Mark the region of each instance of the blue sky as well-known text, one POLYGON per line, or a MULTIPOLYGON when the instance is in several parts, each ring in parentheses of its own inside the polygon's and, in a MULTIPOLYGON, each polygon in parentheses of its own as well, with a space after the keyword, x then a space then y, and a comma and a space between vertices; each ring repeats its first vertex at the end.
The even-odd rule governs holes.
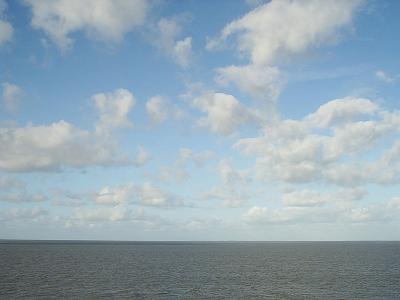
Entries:
POLYGON ((346 1, 216 1, 76 0, 0 1, 0 238, 155 240, 399 240, 400 227, 400 141, 399 62, 400 42, 397 38, 400 6, 397 1, 354 0, 346 1))

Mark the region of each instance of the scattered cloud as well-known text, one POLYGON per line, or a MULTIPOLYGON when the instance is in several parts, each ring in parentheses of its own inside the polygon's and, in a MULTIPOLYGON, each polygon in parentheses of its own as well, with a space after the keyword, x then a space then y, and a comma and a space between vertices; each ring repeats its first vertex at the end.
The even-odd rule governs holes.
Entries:
POLYGON ((18 207, 14 207, 9 209, 5 210, 0 213, 0 220, 4 222, 5 221, 27 220, 29 220, 35 222, 39 221, 48 216, 48 211, 40 207, 26 208, 18 207))
MULTIPOLYGON (((242 215, 242 219, 245 223, 255 225, 277 225, 307 223, 354 223, 385 222, 397 220, 400 209, 398 198, 394 197, 385 203, 373 202, 368 204, 364 203, 348 203, 345 205, 338 205, 333 202, 327 205, 310 206, 306 205, 287 206, 275 208, 270 208, 262 206, 254 206, 249 209, 242 215)), ((313 193, 314 197, 318 194, 313 193)), ((321 199, 318 195, 317 198, 321 199)))
POLYGON ((205 114, 205 116, 199 119, 197 123, 200 127, 208 128, 211 131, 223 135, 230 135, 247 123, 256 121, 256 122, 260 120, 259 115, 256 110, 252 110, 241 104, 233 95, 222 93, 217 93, 209 92, 211 93, 206 93, 193 99, 192 104, 195 107, 205 114))
POLYGON ((18 110, 23 93, 22 89, 18 86, 17 85, 6 82, 2 84, 3 90, 2 96, 4 105, 7 112, 15 113, 18 110))
POLYGON ((169 19, 163 18, 157 23, 156 34, 157 38, 155 44, 162 52, 167 54, 171 59, 177 63, 180 67, 185 68, 189 67, 192 62, 193 57, 192 44, 192 37, 187 37, 180 40, 177 37, 181 35, 182 27, 179 23, 183 21, 178 18, 173 18, 169 19))
POLYGON ((206 162, 214 158, 214 153, 210 151, 195 152, 191 149, 187 148, 180 148, 179 151, 178 156, 172 164, 172 165, 165 167, 161 167, 158 172, 156 178, 164 182, 170 183, 175 182, 181 183, 189 179, 190 175, 188 171, 188 163, 192 162, 198 167, 202 167, 206 162))
POLYGON ((106 134, 111 130, 115 128, 133 127, 132 122, 128 119, 128 115, 134 106, 136 101, 135 98, 131 92, 125 89, 119 89, 111 93, 98 93, 91 97, 99 114, 99 121, 96 127, 96 132, 99 134, 106 134))
POLYGON ((99 138, 92 132, 77 128, 69 123, 64 121, 60 121, 49 125, 33 126, 32 124, 25 127, 11 128, 0 128, 0 170, 15 172, 44 171, 56 171, 60 170, 64 167, 75 167, 80 168, 93 165, 100 165, 104 166, 111 165, 125 164, 129 162, 128 158, 118 153, 115 142, 99 138))
POLYGON ((31 195, 23 193, 14 193, 12 194, 0 194, 0 201, 8 202, 16 204, 16 203, 29 202, 41 202, 46 201, 49 199, 47 197, 41 194, 35 194, 31 195))
POLYGON ((255 192, 251 189, 250 185, 251 179, 248 170, 236 170, 229 159, 221 159, 218 165, 218 174, 221 181, 221 185, 215 186, 209 191, 202 194, 202 198, 206 200, 219 200, 223 207, 237 207, 241 206, 245 203, 251 198, 255 196, 255 192))
POLYGON ((110 222, 125 221, 135 218, 132 210, 126 207, 122 206, 117 206, 115 207, 105 207, 87 208, 81 209, 83 208, 75 209, 73 214, 70 219, 71 220, 67 220, 67 226, 71 226, 74 223, 80 222, 87 223, 110 222))
POLYGON ((185 113, 178 105, 171 103, 168 99, 162 96, 158 95, 150 98, 146 103, 146 111, 150 119, 152 125, 158 125, 165 121, 169 118, 172 118, 176 120, 180 120, 184 117, 185 113))
POLYGON ((148 163, 151 159, 151 155, 149 153, 145 148, 140 146, 139 148, 138 146, 138 151, 134 160, 134 165, 139 166, 143 166, 148 163))
POLYGON ((8 42, 12 40, 14 30, 12 25, 7 21, 5 15, 5 11, 7 7, 5 0, 0 0, 0 47, 7 43, 8 42))
POLYGON ((118 43, 122 41, 125 34, 144 23, 149 6, 147 0, 88 0, 83 2, 78 0, 44 0, 40 1, 30 0, 25 0, 25 2, 32 10, 32 18, 31 23, 33 28, 43 30, 48 37, 63 51, 70 49, 74 41, 71 35, 82 30, 89 39, 114 43, 118 43))
POLYGON ((184 205, 183 201, 170 193, 165 191, 149 182, 146 182, 141 185, 137 185, 130 183, 129 184, 112 187, 108 186, 103 187, 99 192, 95 194, 94 199, 97 204, 111 205, 115 206, 125 204, 134 204, 165 208, 175 207, 184 205))
POLYGON ((290 59, 294 56, 301 54, 312 48, 317 47, 326 43, 331 43, 337 40, 341 30, 351 25, 355 13, 361 4, 362 0, 338 1, 331 0, 325 1, 308 0, 299 2, 287 0, 279 1, 274 0, 257 7, 242 17, 226 25, 217 38, 208 40, 206 48, 210 50, 221 49, 231 38, 235 38, 234 48, 238 51, 239 55, 248 59, 250 64, 241 66, 230 66, 217 69, 217 82, 233 82, 243 91, 264 101, 275 102, 282 86, 285 81, 279 69, 275 66, 290 59))
POLYGON ((299 207, 308 206, 318 206, 326 203, 329 199, 324 195, 318 192, 310 190, 298 190, 300 191, 295 191, 288 193, 283 194, 282 197, 282 201, 285 206, 299 207))
POLYGON ((375 74, 376 78, 377 78, 382 81, 388 83, 393 83, 395 80, 395 78, 390 76, 382 70, 377 70, 375 74))
POLYGON ((162 122, 167 118, 168 114, 167 110, 168 108, 168 104, 166 99, 160 96, 154 96, 149 99, 146 103, 146 110, 151 119, 152 123, 157 124, 161 123, 162 122))
POLYGON ((322 1, 310 0, 299 2, 287 0, 281 1, 272 1, 256 8, 239 19, 232 22, 225 26, 222 31, 220 36, 216 39, 209 40, 207 47, 209 49, 217 48, 231 36, 236 36, 238 50, 244 55, 249 56, 251 63, 257 66, 274 64, 278 59, 297 54, 305 51, 312 47, 318 46, 324 43, 336 40, 341 29, 351 24, 354 14, 362 2, 359 0, 322 1))
POLYGON ((143 165, 148 159, 144 149, 140 150, 136 161, 132 160, 118 149, 118 143, 108 134, 115 128, 133 126, 127 116, 134 103, 134 97, 129 91, 121 89, 109 94, 97 94, 92 97, 99 114, 99 120, 96 125, 95 131, 81 129, 63 120, 49 125, 29 125, 25 127, 6 127, 0 128, 0 170, 5 171, 18 172, 41 171, 58 171, 66 167, 81 168, 89 166, 132 165, 143 165))
POLYGON ((236 84, 240 90, 247 93, 256 98, 264 100, 266 102, 270 102, 275 103, 280 93, 281 89, 284 84, 285 80, 281 74, 280 70, 276 67, 268 67, 270 66, 261 67, 256 65, 238 66, 234 65, 216 69, 217 75, 216 80, 220 85, 225 86, 232 82, 236 84))
POLYGON ((258 178, 280 182, 303 183, 321 181, 346 186, 351 186, 368 183, 394 183, 398 181, 399 161, 399 147, 394 138, 399 135, 400 113, 396 111, 386 111, 370 100, 359 98, 348 97, 330 101, 320 107, 317 111, 306 116, 300 120, 287 119, 283 120, 277 120, 268 124, 262 129, 259 137, 241 139, 236 143, 235 147, 247 155, 256 155, 255 171, 258 178), (381 156, 374 159, 367 159, 366 155, 374 151, 381 151, 381 156), (384 151, 380 147, 381 141, 393 145, 384 151))

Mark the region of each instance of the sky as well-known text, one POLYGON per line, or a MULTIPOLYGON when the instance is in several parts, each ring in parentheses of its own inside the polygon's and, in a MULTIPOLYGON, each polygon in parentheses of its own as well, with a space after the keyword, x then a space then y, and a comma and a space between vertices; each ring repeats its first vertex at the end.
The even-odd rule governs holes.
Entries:
POLYGON ((400 38, 400 2, 393 0, 271 0, 171 1, 163 0, 0 0, 0 239, 175 240, 250 240, 254 241, 319 240, 400 240, 400 38))

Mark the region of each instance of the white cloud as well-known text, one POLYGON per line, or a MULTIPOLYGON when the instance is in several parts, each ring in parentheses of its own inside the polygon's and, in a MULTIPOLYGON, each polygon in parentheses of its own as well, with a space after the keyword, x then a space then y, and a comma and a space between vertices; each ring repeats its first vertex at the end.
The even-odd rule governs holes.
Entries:
POLYGON ((388 75, 388 74, 381 70, 378 70, 375 74, 376 77, 380 80, 387 83, 393 83, 395 79, 392 77, 388 75))
POLYGON ((300 120, 277 120, 268 124, 263 129, 260 137, 240 139, 235 146, 241 150, 244 154, 256 156, 255 170, 257 177, 268 180, 298 183, 303 182, 325 181, 336 184, 347 186, 351 186, 369 182, 382 183, 394 183, 399 179, 396 173, 399 169, 398 156, 398 147, 393 142, 394 137, 399 135, 400 114, 396 111, 392 112, 386 111, 368 99, 345 97, 347 98, 333 100, 321 106, 316 112, 312 113, 300 120), (381 142, 392 143, 393 145, 390 150, 382 151, 381 142), (364 159, 368 153, 382 156, 374 159, 364 159))
POLYGON ((13 28, 10 23, 7 22, 3 20, 0 20, 0 46, 4 45, 5 43, 10 41, 13 35, 13 28))
POLYGON ((172 53, 173 53, 173 57, 180 66, 185 67, 189 66, 191 62, 193 54, 192 53, 192 37, 186 37, 186 38, 182 40, 178 40, 175 44, 172 53))
POLYGON ((95 203, 115 206, 125 204, 137 204, 147 206, 151 206, 164 208, 180 206, 185 204, 177 197, 148 182, 146 182, 141 185, 137 185, 130 183, 129 184, 112 187, 107 186, 103 187, 100 191, 94 195, 95 203))
POLYGON ((132 126, 127 116, 134 103, 134 97, 129 91, 121 89, 109 94, 98 94, 93 96, 99 116, 95 131, 91 131, 80 129, 65 121, 61 121, 48 125, 29 125, 25 127, 0 128, 0 170, 17 172, 36 171, 53 171, 68 167, 80 168, 99 165, 103 166, 116 165, 142 165, 149 159, 144 149, 140 149, 136 161, 128 158, 126 154, 121 153, 116 142, 110 134, 111 130, 120 127, 132 126))
POLYGON ((0 221, 5 221, 26 220, 37 221, 41 220, 47 216, 49 212, 40 207, 26 208, 14 207, 12 208, 4 211, 0 213, 0 221))
POLYGON ((98 111, 100 120, 96 126, 96 132, 103 134, 107 133, 111 130, 115 128, 131 127, 133 126, 132 122, 128 119, 128 115, 131 110, 134 106, 136 101, 134 97, 131 92, 125 89, 119 89, 111 93, 98 93, 91 97, 98 111))
POLYGON ((234 208, 242 206, 245 203, 254 195, 250 191, 235 187, 231 186, 221 185, 223 186, 215 186, 206 192, 201 195, 201 199, 208 200, 215 200, 219 201, 222 207, 234 208))
POLYGON ((172 195, 155 186, 148 182, 145 182, 139 190, 138 195, 138 200, 140 204, 144 205, 162 207, 167 207, 182 206, 183 202, 179 199, 172 195))
POLYGON ((210 50, 221 48, 230 37, 236 37, 234 47, 241 57, 248 58, 249 64, 241 66, 230 66, 217 69, 217 82, 224 83, 231 82, 236 84, 238 88, 254 97, 274 103, 285 81, 276 65, 283 61, 289 60, 294 56, 301 54, 312 48, 335 41, 342 29, 350 25, 355 12, 363 0, 328 0, 324 1, 312 0, 297 1, 283 0, 274 0, 257 7, 242 17, 227 24, 223 29, 219 37, 213 39, 209 39, 206 48, 210 50))
POLYGON ((32 11, 32 18, 31 23, 34 28, 43 30, 49 37, 63 51, 71 48, 73 41, 70 35, 81 30, 91 39, 115 43, 121 42, 125 34, 133 30, 134 28, 143 24, 149 6, 147 0, 87 0, 83 1, 77 0, 25 0, 25 3, 31 7, 32 11))
POLYGON ((115 207, 107 207, 85 208, 87 209, 79 208, 74 210, 74 213, 68 221, 66 226, 73 225, 68 223, 84 222, 83 223, 111 222, 126 221, 134 218, 133 212, 129 208, 122 206, 117 206, 115 207))
POLYGON ((247 183, 247 172, 235 170, 230 161, 226 159, 224 159, 219 162, 218 168, 219 174, 223 183, 223 184, 233 186, 240 184, 247 183))
POLYGON ((223 42, 229 37, 233 35, 237 35, 237 45, 240 52, 249 56, 252 64, 259 65, 264 65, 274 63, 278 58, 303 52, 314 46, 336 39, 339 30, 351 23, 354 12, 359 6, 362 1, 358 0, 342 0, 336 1, 332 0, 322 1, 313 0, 297 1, 283 0, 277 1, 275 0, 258 7, 239 19, 232 22, 225 26, 219 38, 215 40, 210 40, 207 46, 210 50, 223 42))
POLYGON ((319 206, 324 204, 330 199, 327 196, 315 191, 309 190, 298 190, 300 191, 295 191, 288 193, 283 194, 282 197, 282 201, 285 206, 291 206, 300 207, 307 206, 319 206))
POLYGON ((260 219, 264 217, 267 212, 267 207, 253 206, 243 215, 243 219, 247 221, 252 221, 260 219))
POLYGON ((218 174, 221 180, 221 185, 213 187, 210 191, 203 193, 202 198, 208 200, 220 200, 223 207, 238 207, 246 203, 249 199, 255 195, 255 193, 249 185, 250 181, 251 181, 248 170, 238 170, 233 166, 231 161, 227 159, 221 159, 218 165, 218 174))
POLYGON ((179 151, 178 156, 173 163, 169 166, 160 168, 157 178, 162 181, 171 183, 172 182, 176 182, 180 183, 187 180, 190 176, 188 169, 188 165, 191 161, 198 167, 202 167, 206 162, 210 160, 214 157, 214 153, 210 151, 195 152, 191 149, 187 148, 180 148, 179 151))
POLYGON ((31 193, 27 192, 25 182, 13 177, 7 176, 0 176, 0 201, 7 202, 15 204, 26 202, 40 202, 47 201, 48 197, 40 193, 31 193))
POLYGON ((187 37, 181 40, 178 40, 178 36, 181 34, 182 28, 177 19, 169 19, 163 18, 158 22, 157 27, 156 33, 157 37, 155 42, 159 49, 164 53, 165 53, 181 67, 186 68, 190 65, 193 57, 192 48, 192 37, 187 37))
POLYGON ((13 35, 14 30, 12 26, 5 18, 5 11, 7 7, 7 5, 5 1, 4 0, 0 0, 0 47, 11 40, 13 35))
MULTIPOLYGON (((350 216, 353 210, 364 209, 361 207, 349 207, 344 209, 334 206, 294 206, 282 207, 270 209, 266 207, 254 206, 242 215, 242 220, 246 223, 254 225, 282 225, 287 224, 310 223, 323 223, 346 222, 355 222, 359 221, 350 216)), ((370 221, 366 219, 362 221, 370 221)))
POLYGON ((242 126, 247 123, 252 121, 257 120, 258 116, 255 111, 253 111, 244 106, 232 95, 221 93, 207 93, 195 98, 194 98, 192 102, 195 107, 207 115, 198 120, 198 125, 201 127, 208 128, 213 132, 223 135, 229 135, 233 133, 242 126))
POLYGON ((186 114, 184 110, 176 104, 172 104, 168 99, 162 96, 158 95, 150 98, 146 103, 146 110, 149 117, 152 125, 157 125, 171 118, 175 120, 179 120, 183 118, 186 114))
POLYGON ((137 166, 142 166, 146 164, 151 160, 151 156, 147 150, 143 147, 139 147, 137 152, 136 157, 134 161, 134 164, 137 166))
POLYGON ((346 98, 332 100, 320 106, 316 112, 311 114, 307 117, 307 121, 311 123, 315 127, 325 128, 342 123, 346 123, 358 117, 361 118, 364 116, 372 115, 376 113, 380 107, 369 99, 349 97, 344 97, 346 98))
POLYGON ((13 113, 17 111, 19 107, 21 98, 23 93, 21 88, 17 85, 6 82, 2 84, 3 89, 3 93, 2 95, 4 104, 7 111, 13 113))
POLYGON ((0 201, 8 202, 12 203, 31 202, 40 202, 47 201, 48 199, 45 195, 39 194, 35 194, 31 195, 24 193, 12 193, 8 194, 0 194, 0 201))
POLYGON ((109 207, 96 207, 75 209, 72 215, 58 219, 58 224, 60 220, 65 227, 87 227, 91 228, 96 227, 102 227, 103 225, 112 226, 112 224, 116 224, 120 223, 129 224, 129 223, 137 225, 145 225, 140 230, 147 229, 159 229, 164 226, 168 226, 170 222, 156 215, 150 215, 145 212, 143 208, 139 208, 134 210, 128 207, 120 205, 121 206, 109 207))
POLYGON ((111 187, 107 186, 103 187, 99 192, 95 194, 94 198, 95 202, 99 204, 112 205, 117 205, 125 203, 129 201, 132 196, 133 188, 135 187, 131 184, 127 184, 129 185, 123 185, 115 187, 111 187))
POLYGON ((167 100, 163 97, 159 96, 154 96, 149 99, 146 103, 146 110, 151 119, 153 123, 158 124, 162 122, 167 118, 168 114, 168 104, 167 100))
POLYGON ((110 141, 100 139, 91 132, 77 128, 70 124, 64 121, 60 121, 47 126, 34 126, 30 125, 26 127, 12 128, 0 128, 0 170, 17 172, 32 171, 46 171, 59 170, 63 167, 84 167, 92 165, 105 165, 115 164, 128 163, 128 159, 117 152, 115 143, 110 141))
POLYGON ((284 80, 281 75, 279 69, 275 67, 251 65, 243 66, 236 66, 234 65, 216 69, 217 75, 216 82, 224 86, 231 82, 235 83, 239 88, 241 90, 255 97, 263 100, 267 102, 275 102, 279 95, 284 82, 284 80))

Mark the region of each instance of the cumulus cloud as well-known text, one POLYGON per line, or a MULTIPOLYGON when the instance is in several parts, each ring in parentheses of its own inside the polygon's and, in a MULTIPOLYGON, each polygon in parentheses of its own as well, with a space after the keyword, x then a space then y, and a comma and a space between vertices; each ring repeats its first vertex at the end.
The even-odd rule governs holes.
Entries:
POLYGON ((72 34, 76 32, 83 31, 87 37, 91 39, 115 43, 121 42, 125 34, 133 30, 134 28, 143 24, 148 10, 149 6, 146 0, 88 0, 83 2, 78 0, 44 0, 40 1, 30 0, 25 0, 26 4, 32 8, 32 18, 31 23, 34 28, 43 30, 50 39, 62 50, 66 50, 72 47, 73 43, 72 34))
POLYGON ((170 118, 177 120, 184 118, 185 112, 177 105, 172 103, 166 98, 162 96, 158 95, 150 98, 146 103, 146 111, 150 119, 152 125, 157 125, 165 121, 170 118))
POLYGON ((249 185, 251 180, 248 170, 237 170, 233 165, 231 161, 227 159, 221 159, 218 165, 218 174, 222 183, 218 186, 214 186, 211 190, 206 192, 202 194, 202 198, 208 200, 216 200, 220 201, 223 207, 239 207, 245 203, 256 194, 252 191, 249 185))
POLYGON ((0 47, 11 40, 13 35, 14 30, 11 24, 6 20, 5 15, 5 11, 7 7, 5 0, 0 0, 0 47))
POLYGON ((162 122, 167 118, 168 114, 167 109, 168 111, 168 104, 166 99, 160 96, 154 96, 149 99, 146 103, 146 110, 151 119, 153 123, 158 124, 162 122))
POLYGON ((362 98, 347 97, 345 98, 332 100, 320 106, 316 112, 311 114, 307 116, 307 121, 316 127, 325 128, 342 123, 347 123, 352 120, 366 116, 375 114, 379 108, 377 104, 368 99, 362 98))
POLYGON ((136 157, 134 160, 134 165, 138 166, 142 166, 146 164, 151 160, 151 156, 150 154, 145 148, 140 146, 139 148, 138 146, 138 150, 137 152, 136 157))
POLYGON ((127 165, 131 164, 143 165, 148 159, 143 149, 139 151, 137 161, 128 158, 126 154, 120 152, 116 141, 109 134, 114 128, 132 126, 127 116, 134 103, 134 97, 129 91, 121 89, 109 94, 98 94, 93 97, 96 107, 99 113, 99 120, 94 131, 80 129, 65 121, 61 121, 48 125, 29 125, 25 127, 12 127, 0 128, 0 170, 16 172, 37 171, 51 171, 60 170, 67 167, 81 168, 91 166, 127 165))
POLYGON ((368 99, 345 97, 347 98, 333 100, 321 106, 317 111, 306 116, 300 120, 278 120, 266 125, 260 137, 240 139, 235 146, 241 150, 244 154, 256 156, 255 170, 259 178, 293 183, 323 181, 346 186, 350 186, 368 182, 383 183, 397 182, 398 176, 398 145, 392 141, 394 137, 399 135, 400 112, 386 111, 368 99), (393 144, 391 149, 382 152, 379 145, 382 140, 393 144), (364 158, 367 153, 378 153, 382 156, 373 160, 364 158))
POLYGON ((26 208, 14 207, 7 210, 2 211, 0 214, 0 221, 6 222, 9 221, 25 220, 34 221, 34 222, 42 220, 48 215, 48 211, 40 207, 26 208))
POLYGON ((378 70, 375 74, 376 78, 377 78, 382 81, 388 83, 393 83, 395 79, 394 78, 390 76, 382 70, 378 70))
POLYGON ((355 11, 360 5, 362 1, 358 0, 344 0, 336 1, 332 0, 324 1, 311 0, 303 1, 296 1, 284 0, 282 1, 272 1, 256 8, 241 18, 226 25, 218 38, 209 41, 207 47, 210 49, 217 47, 231 36, 236 35, 238 50, 242 53, 249 56, 252 63, 256 65, 262 65, 274 63, 278 57, 297 54, 336 38, 339 30, 351 23, 355 11))
MULTIPOLYGON (((245 223, 255 225, 276 225, 306 223, 360 223, 390 221, 394 221, 398 220, 398 214, 400 210, 400 203, 398 197, 394 197, 387 202, 375 201, 369 203, 357 202, 349 202, 345 203, 338 201, 333 196, 338 197, 345 190, 341 190, 335 193, 319 193, 303 190, 298 193, 298 197, 291 197, 295 194, 290 194, 290 205, 294 200, 296 205, 291 205, 280 207, 269 208, 264 206, 254 206, 249 209, 242 215, 242 219, 245 223), (316 200, 305 203, 302 201, 306 198, 316 200), (320 200, 327 198, 332 197, 329 201, 324 200, 321 204, 320 200), (311 198, 307 197, 303 197, 307 192, 311 198)), ((348 201, 353 196, 360 193, 360 190, 347 190, 349 196, 348 201)), ((351 200, 357 200, 357 196, 351 200)))
POLYGON ((92 207, 75 209, 72 214, 66 217, 57 219, 56 223, 64 225, 66 227, 88 227, 90 228, 98 226, 100 227, 106 224, 109 226, 120 223, 128 224, 143 225, 145 229, 158 229, 164 226, 168 226, 171 222, 156 215, 150 215, 142 208, 133 209, 126 206, 120 205, 121 206, 109 207, 92 207))
POLYGON ((92 222, 96 223, 99 222, 110 222, 125 221, 133 218, 133 214, 132 210, 126 207, 122 206, 115 207, 105 207, 87 208, 81 209, 83 208, 75 209, 74 213, 67 222, 67 226, 77 222, 91 223, 92 222))
POLYGON ((351 24, 354 14, 361 4, 362 0, 342 0, 338 1, 330 0, 326 1, 308 0, 304 1, 274 0, 257 7, 242 17, 227 24, 216 39, 208 39, 207 50, 220 49, 232 36, 235 41, 234 46, 242 57, 248 58, 250 64, 242 66, 230 66, 217 69, 217 82, 231 82, 236 84, 241 90, 266 101, 274 102, 284 82, 278 68, 273 66, 296 55, 303 53, 310 49, 336 40, 341 30, 351 24))
POLYGON ((6 82, 2 84, 3 90, 3 95, 2 93, 3 101, 4 105, 7 111, 13 113, 17 111, 19 107, 21 98, 23 93, 21 88, 17 85, 6 82))
POLYGON ((230 160, 224 159, 222 159, 219 163, 218 168, 219 174, 223 183, 223 184, 233 186, 240 184, 247 183, 248 179, 247 178, 248 176, 247 172, 243 171, 239 171, 234 168, 230 160))
POLYGON ((268 67, 270 66, 261 67, 256 65, 238 66, 234 65, 216 69, 217 74, 216 81, 221 85, 225 86, 232 82, 236 84, 240 90, 249 94, 254 97, 265 100, 268 102, 275 102, 279 95, 285 80, 283 78, 280 71, 277 67, 268 67))
POLYGON ((307 206, 318 206, 323 204, 327 202, 328 201, 328 197, 318 192, 310 190, 298 190, 300 191, 295 191, 288 193, 283 194, 282 199, 283 204, 286 206, 300 206, 298 207, 307 206))
POLYGON ((132 122, 128 119, 128 115, 131 110, 134 106, 136 101, 132 93, 125 89, 119 89, 111 93, 101 93, 95 94, 92 98, 96 108, 98 111, 100 120, 96 126, 96 130, 99 134, 103 134, 115 128, 131 127, 133 126, 132 122))
POLYGON ((254 206, 247 211, 242 217, 245 222, 251 224, 260 224, 269 225, 305 223, 318 223, 335 222, 338 217, 338 211, 333 209, 329 209, 322 207, 304 207, 298 206, 269 209, 265 207, 254 206))
POLYGON ((0 201, 7 202, 15 204, 27 202, 40 202, 47 201, 48 197, 40 193, 30 193, 27 191, 25 182, 13 177, 7 176, 0 176, 0 201))
POLYGON ((84 167, 92 165, 105 165, 128 163, 128 158, 118 154, 117 148, 114 142, 109 141, 97 138, 92 132, 77 128, 69 123, 64 121, 60 121, 49 125, 36 126, 30 125, 26 127, 12 128, 0 128, 0 169, 6 171, 22 172, 31 171, 50 171, 59 170, 63 167, 84 167))
POLYGON ((322 206, 333 203, 337 205, 346 205, 351 202, 360 200, 366 196, 367 192, 362 188, 357 187, 355 188, 342 188, 332 192, 322 192, 314 190, 308 189, 293 190, 286 192, 281 195, 281 201, 283 206, 292 207, 305 207, 322 206))
POLYGON ((0 194, 0 201, 8 202, 13 203, 32 202, 40 202, 47 201, 48 199, 45 195, 39 194, 35 194, 31 195, 24 193, 14 193, 10 194, 0 194))
POLYGON ((207 93, 193 99, 192 105, 207 115, 198 120, 198 125, 201 127, 207 128, 213 132, 223 135, 229 135, 233 133, 248 122, 260 121, 260 117, 256 110, 252 110, 243 105, 232 95, 223 93, 207 93))
POLYGON ((158 173, 157 178, 162 181, 171 183, 172 182, 176 182, 180 183, 189 179, 190 175, 188 171, 188 166, 190 162, 194 163, 198 167, 202 167, 206 162, 210 160, 214 157, 214 153, 210 151, 204 151, 196 152, 191 149, 187 148, 180 148, 179 151, 178 156, 173 163, 169 166, 160 168, 158 173))
POLYGON ((183 39, 179 40, 178 37, 180 36, 182 29, 178 19, 169 19, 163 18, 157 23, 156 36, 157 36, 155 44, 163 53, 165 53, 181 67, 186 68, 191 64, 193 56, 192 47, 192 37, 187 37, 183 39))
POLYGON ((183 201, 177 197, 166 191, 165 191, 149 182, 146 182, 141 185, 136 185, 132 183, 113 187, 107 186, 103 187, 99 192, 95 194, 94 199, 97 204, 113 205, 114 206, 124 204, 137 204, 146 206, 150 206, 166 208, 170 207, 183 206, 183 201))

